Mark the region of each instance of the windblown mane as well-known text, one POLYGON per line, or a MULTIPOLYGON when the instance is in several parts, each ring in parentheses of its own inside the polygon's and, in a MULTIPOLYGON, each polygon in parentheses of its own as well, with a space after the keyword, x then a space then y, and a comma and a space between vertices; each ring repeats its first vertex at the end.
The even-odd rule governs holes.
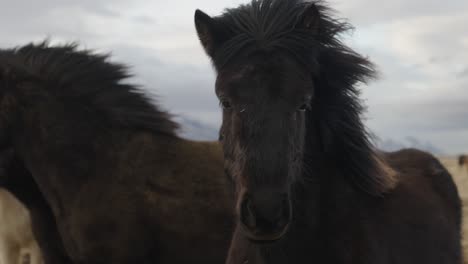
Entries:
MULTIPOLYGON (((395 172, 387 166, 370 142, 369 135, 361 119, 364 108, 359 98, 358 84, 366 82, 375 76, 376 72, 372 63, 345 45, 340 38, 353 27, 344 21, 333 18, 331 10, 320 1, 284 0, 254 0, 249 4, 227 10, 220 16, 214 18, 220 28, 229 29, 218 33, 225 41, 212 55, 214 66, 220 71, 231 59, 240 54, 248 56, 251 52, 262 51, 281 51, 293 56, 298 62, 307 67, 314 79, 316 88, 312 111, 308 112, 307 117, 308 126, 306 140, 309 146, 306 150, 306 156, 313 156, 311 142, 316 142, 317 130, 321 136, 322 150, 326 156, 345 177, 351 180, 361 190, 372 195, 381 195, 391 190, 396 184, 395 172), (297 26, 305 11, 309 5, 314 5, 320 15, 317 29, 313 30, 297 26)), ((314 159, 305 161, 313 163, 314 159)))
POLYGON ((52 94, 65 102, 70 102, 78 107, 82 107, 94 114, 104 116, 103 120, 109 121, 111 126, 145 129, 167 135, 174 136, 178 125, 170 119, 170 115, 151 102, 142 89, 136 86, 124 82, 130 75, 125 65, 108 62, 108 55, 100 55, 88 50, 79 50, 77 44, 51 46, 46 42, 38 44, 30 44, 12 49, 0 50, 0 67, 4 76, 12 75, 20 81, 24 78, 30 81, 37 81, 41 83, 41 87, 46 87, 52 94))

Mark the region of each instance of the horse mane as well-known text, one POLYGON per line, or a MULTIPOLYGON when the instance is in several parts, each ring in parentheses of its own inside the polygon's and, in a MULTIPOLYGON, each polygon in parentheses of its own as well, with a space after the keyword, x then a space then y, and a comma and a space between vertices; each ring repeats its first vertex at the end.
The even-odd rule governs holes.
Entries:
MULTIPOLYGON (((228 9, 220 16, 213 18, 219 28, 228 28, 218 34, 226 41, 212 53, 213 65, 219 70, 238 54, 259 51, 281 51, 293 56, 298 62, 308 68, 313 77, 315 85, 314 111, 307 112, 307 126, 306 145, 306 157, 311 155, 310 144, 320 131, 323 152, 341 174, 348 178, 361 190, 371 195, 380 196, 392 190, 397 184, 396 174, 384 161, 381 154, 372 145, 369 134, 361 119, 364 108, 359 96, 358 83, 365 83, 377 75, 372 63, 345 45, 341 40, 341 36, 354 28, 345 21, 332 18, 333 11, 320 1, 284 0, 253 0, 250 4, 242 5, 238 8, 228 9), (318 28, 313 30, 297 26, 307 9, 313 5, 319 13, 318 28)), ((306 158, 305 162, 311 164, 318 161, 306 158)))
MULTIPOLYGON (((95 53, 89 50, 79 50, 76 43, 62 45, 50 46, 47 41, 37 44, 31 44, 11 49, 0 50, 0 69, 4 78, 15 78, 17 82, 26 81, 39 82, 62 101, 67 102, 100 116, 112 126, 142 129, 146 129, 169 136, 175 136, 178 125, 172 121, 170 115, 155 105, 140 87, 123 82, 131 76, 126 65, 109 62, 109 56, 95 53)), ((36 95, 41 93, 37 90, 36 95)))

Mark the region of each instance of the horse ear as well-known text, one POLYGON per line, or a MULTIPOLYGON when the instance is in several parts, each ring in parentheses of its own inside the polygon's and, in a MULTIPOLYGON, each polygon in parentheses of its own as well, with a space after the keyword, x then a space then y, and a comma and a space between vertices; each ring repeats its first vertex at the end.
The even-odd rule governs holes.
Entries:
POLYGON ((195 13, 195 25, 199 39, 203 47, 208 55, 212 57, 216 49, 220 44, 220 38, 217 26, 215 20, 205 13, 197 9, 195 13))
POLYGON ((320 25, 320 12, 317 6, 313 3, 312 3, 308 5, 304 11, 301 16, 300 23, 300 27, 307 29, 316 33, 318 33, 320 25))

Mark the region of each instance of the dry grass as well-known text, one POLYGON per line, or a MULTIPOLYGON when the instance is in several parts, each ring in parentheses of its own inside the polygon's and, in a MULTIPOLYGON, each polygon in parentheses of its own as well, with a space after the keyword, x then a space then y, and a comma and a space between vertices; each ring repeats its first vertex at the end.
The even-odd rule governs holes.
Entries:
MULTIPOLYGON (((461 168, 458 165, 458 160, 455 158, 440 158, 441 162, 443 163, 453 176, 458 188, 463 204, 464 219, 463 224, 463 231, 464 235, 463 246, 464 254, 468 259, 468 169, 466 166, 461 168)), ((465 259, 465 263, 468 263, 466 260, 465 259)))

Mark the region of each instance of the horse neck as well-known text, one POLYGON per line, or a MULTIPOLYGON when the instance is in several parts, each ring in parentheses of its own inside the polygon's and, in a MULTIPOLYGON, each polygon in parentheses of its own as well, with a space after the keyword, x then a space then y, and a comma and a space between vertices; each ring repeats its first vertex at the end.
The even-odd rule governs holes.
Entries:
MULTIPOLYGON (((83 186, 88 185, 94 181, 112 181, 111 177, 118 165, 126 163, 129 158, 136 159, 129 152, 136 153, 141 150, 135 148, 129 151, 130 145, 151 149, 147 157, 156 156, 155 142, 159 139, 159 135, 141 130, 103 125, 100 119, 82 109, 75 110, 71 107, 66 107, 56 102, 47 102, 33 106, 22 113, 21 123, 16 126, 17 132, 14 137, 13 142, 18 156, 24 163, 27 169, 31 172, 41 191, 52 208, 55 215, 60 215, 66 205, 73 202, 83 186)), ((168 139, 165 144, 170 144, 168 139)))
MULTIPOLYGON (((335 148, 340 145, 339 140, 335 139, 333 134, 324 122, 321 112, 318 106, 314 104, 314 108, 308 116, 307 131, 304 148, 304 158, 303 160, 301 181, 297 183, 304 189, 306 194, 316 196, 307 200, 315 203, 314 199, 319 199, 321 204, 319 206, 328 209, 327 201, 335 204, 342 203, 345 205, 363 197, 368 197, 359 190, 358 191, 347 173, 352 170, 343 169, 343 166, 350 166, 350 163, 341 165, 340 160, 346 160, 350 158, 345 156, 345 151, 354 151, 348 147, 345 149, 329 149, 335 148)), ((311 207, 307 204, 303 204, 304 211, 311 207)), ((366 134, 356 134, 355 137, 363 136, 366 134)))
POLYGON ((346 208, 357 200, 361 199, 359 193, 350 182, 345 179, 346 175, 341 175, 332 162, 322 161, 319 166, 315 167, 315 172, 303 173, 302 180, 298 181, 293 188, 293 209, 299 218, 296 217, 300 225, 307 225, 309 229, 319 228, 322 223, 327 221, 328 212, 338 213, 341 209, 346 208))
POLYGON ((37 186, 33 179, 31 174, 27 171, 23 164, 16 157, 10 162, 8 169, 4 172, 7 174, 8 180, 1 186, 10 192, 29 209, 37 204, 41 204, 42 198, 37 186))

